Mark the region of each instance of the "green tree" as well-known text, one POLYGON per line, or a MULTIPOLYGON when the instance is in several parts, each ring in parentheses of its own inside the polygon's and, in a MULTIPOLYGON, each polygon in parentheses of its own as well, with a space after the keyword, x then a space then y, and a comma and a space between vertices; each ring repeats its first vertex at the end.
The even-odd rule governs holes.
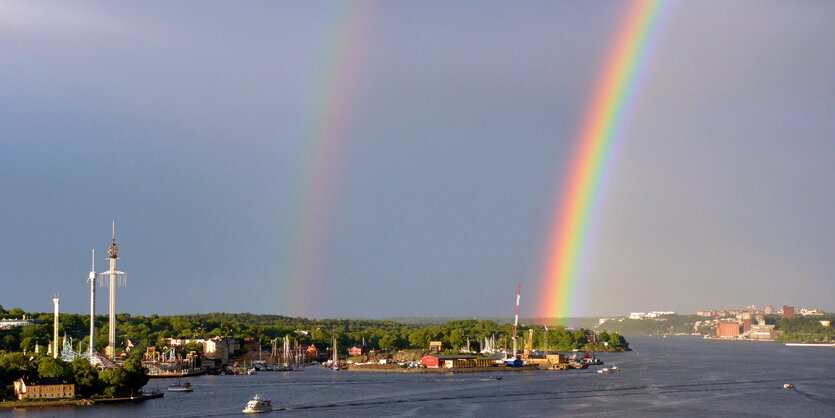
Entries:
POLYGON ((97 393, 99 386, 99 374, 97 369, 90 364, 88 360, 80 357, 74 359, 71 364, 73 376, 78 394, 84 396, 91 396, 97 393))
POLYGON ((73 373, 71 365, 63 360, 47 356, 42 356, 36 359, 38 375, 44 378, 61 378, 71 382, 73 381, 73 373))
POLYGON ((456 328, 451 330, 447 339, 452 350, 457 351, 465 344, 465 337, 464 332, 461 328, 456 328))
POLYGON ((146 385, 149 380, 147 375, 147 371, 141 363, 141 353, 134 353, 124 363, 123 368, 126 373, 126 380, 125 384, 126 388, 130 393, 134 393, 146 385))
POLYGON ((391 350, 396 350, 402 348, 399 339, 395 335, 391 334, 387 334, 380 339, 379 344, 380 348, 391 350))
POLYGON ((602 342, 601 343, 610 341, 610 336, 605 329, 602 332, 598 334, 598 341, 602 342))
POLYGON ((125 395, 125 390, 127 379, 127 372, 122 368, 116 368, 114 369, 107 369, 102 371, 99 375, 99 379, 103 387, 102 395, 109 397, 115 397, 121 395, 125 395))

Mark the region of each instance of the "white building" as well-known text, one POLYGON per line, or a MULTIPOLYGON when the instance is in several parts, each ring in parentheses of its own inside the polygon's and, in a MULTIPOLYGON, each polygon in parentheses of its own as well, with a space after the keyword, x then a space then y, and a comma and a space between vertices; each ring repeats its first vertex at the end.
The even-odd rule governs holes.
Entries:
POLYGON ((642 312, 633 312, 629 314, 629 319, 654 319, 659 318, 663 316, 673 315, 677 314, 673 311, 653 311, 648 313, 642 312))
POLYGON ((25 315, 24 315, 23 319, 8 319, 6 318, 0 319, 0 330, 7 330, 20 327, 24 327, 29 326, 34 324, 34 321, 31 319, 27 319, 25 315))

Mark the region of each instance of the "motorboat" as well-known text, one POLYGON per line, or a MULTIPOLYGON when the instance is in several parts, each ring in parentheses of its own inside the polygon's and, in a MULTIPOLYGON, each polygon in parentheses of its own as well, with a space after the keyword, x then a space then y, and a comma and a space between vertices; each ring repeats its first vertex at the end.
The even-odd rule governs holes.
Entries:
POLYGON ((793 384, 789 383, 785 383, 783 386, 784 389, 792 389, 794 388, 793 384))
POLYGON ((602 368, 597 370, 597 373, 602 374, 611 373, 611 370, 608 368, 604 367, 602 368))
POLYGON ((192 392, 193 390, 192 383, 188 382, 183 383, 178 381, 177 383, 169 385, 168 387, 168 391, 173 392, 192 392))
POLYGON ((260 395, 256 394, 252 398, 246 405, 246 407, 241 411, 244 413, 253 413, 268 412, 272 410, 271 400, 261 398, 260 395))

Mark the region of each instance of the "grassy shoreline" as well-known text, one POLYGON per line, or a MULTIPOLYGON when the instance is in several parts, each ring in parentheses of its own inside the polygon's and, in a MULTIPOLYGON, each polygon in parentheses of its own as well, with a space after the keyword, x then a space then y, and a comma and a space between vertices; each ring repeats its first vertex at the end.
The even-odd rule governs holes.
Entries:
POLYGON ((43 408, 73 406, 92 406, 97 404, 118 403, 131 403, 142 402, 151 399, 164 397, 162 392, 157 392, 131 397, 101 398, 69 399, 65 399, 44 401, 8 401, 0 402, 0 410, 16 409, 21 408, 43 408))

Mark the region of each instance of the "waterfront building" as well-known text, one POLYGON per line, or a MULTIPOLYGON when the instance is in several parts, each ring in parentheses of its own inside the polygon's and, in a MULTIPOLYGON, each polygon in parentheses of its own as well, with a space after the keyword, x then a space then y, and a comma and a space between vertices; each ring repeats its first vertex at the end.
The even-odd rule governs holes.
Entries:
POLYGON ((490 358, 476 358, 475 356, 467 355, 449 355, 445 356, 429 355, 423 357, 421 360, 421 364, 428 368, 463 368, 484 367, 488 367, 492 366, 493 362, 490 358))
POLYGON ((735 323, 719 323, 717 330, 717 337, 722 338, 736 338, 740 336, 740 328, 739 324, 735 323))
POLYGON ((75 384, 69 384, 66 380, 58 378, 48 378, 32 379, 28 377, 22 377, 14 381, 14 393, 18 400, 31 399, 54 399, 73 398, 75 395, 75 384))
POLYGON ((439 368, 440 366, 440 360, 438 356, 428 355, 430 356, 425 356, 421 358, 421 364, 426 367, 429 368, 439 368))
POLYGON ((429 344, 429 350, 433 352, 439 352, 443 351, 443 345, 441 341, 430 341, 429 344))
POLYGON ((306 356, 307 354, 308 359, 313 360, 318 360, 320 356, 320 353, 318 349, 315 345, 312 344, 305 349, 306 356))
POLYGON ((225 360, 229 358, 230 351, 228 342, 224 339, 218 338, 214 338, 212 339, 206 340, 203 342, 204 346, 203 355, 208 359, 212 359, 225 360))
MULTIPOLYGON (((251 352, 252 351, 259 351, 262 346, 260 340, 256 338, 248 337, 249 338, 244 338, 243 343, 239 345, 243 351, 251 352)), ((233 352, 236 350, 232 350, 229 352, 233 352)))
POLYGON ((744 319, 740 320, 740 325, 742 326, 742 330, 743 334, 749 332, 751 329, 753 321, 749 318, 747 319, 744 319))
POLYGON ((348 349, 348 355, 352 357, 356 357, 361 356, 367 354, 367 350, 365 346, 353 346, 348 349))

